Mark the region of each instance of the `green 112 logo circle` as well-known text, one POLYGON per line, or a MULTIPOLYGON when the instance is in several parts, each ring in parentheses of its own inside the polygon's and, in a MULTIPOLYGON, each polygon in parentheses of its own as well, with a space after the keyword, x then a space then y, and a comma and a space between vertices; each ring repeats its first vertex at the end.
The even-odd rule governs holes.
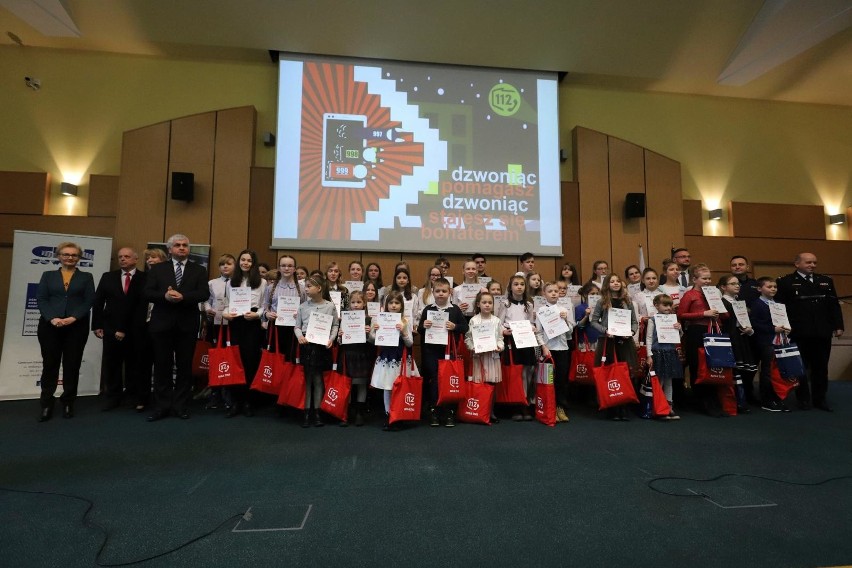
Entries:
POLYGON ((489 103, 493 111, 499 115, 504 116, 512 116, 518 111, 521 105, 521 99, 520 94, 514 86, 506 83, 500 83, 491 88, 489 95, 489 103))

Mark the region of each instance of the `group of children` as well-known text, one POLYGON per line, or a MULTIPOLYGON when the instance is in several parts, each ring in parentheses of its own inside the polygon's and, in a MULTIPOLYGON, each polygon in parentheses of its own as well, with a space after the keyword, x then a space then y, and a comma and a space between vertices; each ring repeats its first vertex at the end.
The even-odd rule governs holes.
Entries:
MULTIPOLYGON (((231 343, 239 346, 248 385, 223 388, 220 394, 229 418, 241 412, 250 417, 260 395, 249 389, 272 326, 277 330, 277 351, 304 366, 305 388, 303 426, 323 426, 325 419, 319 408, 324 395, 323 375, 335 365, 352 380, 351 411, 340 425, 364 425, 367 412, 368 385, 383 393, 384 429, 395 429, 389 418, 394 381, 406 368, 409 374, 423 377, 424 412, 429 425, 451 427, 456 424, 455 405, 440 405, 438 387, 439 361, 454 355, 465 358, 464 380, 500 384, 503 365, 521 365, 526 403, 509 409, 513 421, 533 420, 536 367, 542 360, 551 364, 558 422, 568 422, 568 400, 592 399, 593 389, 569 385, 573 351, 594 351, 595 366, 625 361, 638 381, 645 371, 637 357, 637 344, 647 345, 647 367, 655 372, 670 406, 684 395, 684 358, 691 377, 697 376, 697 355, 704 333, 716 324, 731 337, 737 359, 738 407, 747 413, 745 393, 750 388, 758 357, 766 369, 775 334, 791 331, 771 326, 767 304, 772 302, 774 280, 759 279, 761 298, 751 304, 753 327, 743 327, 729 315, 738 295, 739 279, 731 274, 717 282, 728 310, 726 314, 710 308, 701 288, 710 284, 710 270, 704 264, 692 267, 690 289, 678 284, 679 271, 673 261, 663 265, 663 280, 653 268, 628 267, 623 278, 609 272, 606 261, 595 262, 593 278, 581 286, 575 266, 566 263, 557 280, 545 282, 534 269, 534 258, 528 253, 519 259, 524 270, 512 276, 506 285, 482 277, 483 255, 476 255, 464 263, 462 282, 455 286, 447 277, 448 261, 439 257, 420 289, 412 285, 409 265, 399 262, 390 285, 383 285, 380 266, 352 261, 347 280, 336 263, 330 263, 325 272, 306 270, 290 255, 281 256, 275 269, 262 276, 255 252, 245 250, 237 257, 223 255, 219 260, 221 277, 210 281, 210 297, 204 307, 208 317, 208 338, 217 340, 221 325, 229 328, 231 343), (342 312, 364 312, 364 342, 343 342, 342 312), (674 327, 682 337, 682 346, 660 341, 653 314, 678 314, 674 327), (375 316, 377 310, 400 316, 395 320, 396 344, 375 345, 378 334, 385 332, 375 316), (228 305, 236 287, 251 288, 249 310, 235 314, 228 305), (517 347, 513 327, 532 329, 535 339, 517 347), (319 340, 309 328, 313 317, 328 322, 319 340), (420 363, 414 361, 413 346, 419 336, 420 363), (620 332, 614 332, 609 318, 620 318, 620 332), (752 334, 760 347, 753 356, 752 334), (525 320, 530 327, 511 324, 525 320)), ((767 371, 760 378, 761 396, 766 410, 787 409, 771 390, 767 371)), ((692 393, 710 414, 720 414, 714 391, 692 384, 692 393)), ((617 422, 630 419, 626 405, 609 411, 609 417, 617 422)), ((494 399, 491 403, 491 423, 499 422, 494 399)), ((673 408, 664 420, 679 419, 673 408)))

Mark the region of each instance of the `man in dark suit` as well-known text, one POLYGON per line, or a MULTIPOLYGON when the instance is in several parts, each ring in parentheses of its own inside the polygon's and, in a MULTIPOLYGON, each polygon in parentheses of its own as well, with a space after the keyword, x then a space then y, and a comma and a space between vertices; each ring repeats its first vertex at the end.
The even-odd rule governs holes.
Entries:
POLYGON ((192 361, 200 320, 199 303, 207 299, 209 294, 207 271, 201 266, 188 260, 190 249, 188 237, 177 233, 168 239, 168 247, 172 261, 154 265, 148 273, 145 291, 146 300, 154 304, 149 324, 149 330, 154 351, 155 411, 148 417, 148 421, 157 421, 173 413, 183 419, 189 418, 188 404, 191 396, 192 376, 192 361), (176 378, 172 380, 173 363, 176 368, 176 378))
POLYGON ((792 330, 791 339, 798 345, 808 376, 802 377, 796 392, 800 408, 807 409, 812 407, 827 411, 832 411, 826 399, 828 384, 828 364, 831 350, 832 336, 842 336, 844 328, 842 314, 832 278, 816 273, 817 257, 811 253, 800 253, 795 260, 796 271, 777 280, 778 290, 775 300, 785 304, 792 330))
POLYGON ((144 344, 143 337, 147 312, 147 301, 144 296, 146 273, 137 270, 138 255, 131 247, 120 248, 117 254, 119 269, 103 273, 97 288, 92 314, 92 329, 95 335, 103 340, 103 352, 102 361, 105 401, 103 410, 107 411, 119 406, 124 391, 135 400, 137 410, 141 411, 147 403, 150 393, 150 383, 142 377, 140 362, 140 350, 144 344))

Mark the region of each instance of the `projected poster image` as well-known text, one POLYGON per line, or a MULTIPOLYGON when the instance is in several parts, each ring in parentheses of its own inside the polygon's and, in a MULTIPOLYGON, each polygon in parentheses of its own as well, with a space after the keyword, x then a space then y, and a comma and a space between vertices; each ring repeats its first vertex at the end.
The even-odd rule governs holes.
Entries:
POLYGON ((482 249, 495 253, 515 254, 529 250, 541 254, 561 254, 561 242, 556 101, 556 78, 550 74, 461 67, 442 67, 390 63, 281 59, 278 142, 273 237, 273 247, 376 251, 469 252, 482 249))

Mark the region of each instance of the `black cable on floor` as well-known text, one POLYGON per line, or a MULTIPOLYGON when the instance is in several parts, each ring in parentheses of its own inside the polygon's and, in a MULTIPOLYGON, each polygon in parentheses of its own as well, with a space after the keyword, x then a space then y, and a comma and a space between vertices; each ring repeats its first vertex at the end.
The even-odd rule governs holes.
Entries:
POLYGON ((846 479, 852 479, 852 475, 846 475, 828 478, 821 481, 813 482, 797 482, 785 480, 764 476, 747 474, 731 473, 724 473, 714 477, 701 479, 702 478, 674 477, 670 476, 653 478, 647 482, 647 486, 653 491, 664 495, 676 497, 690 497, 709 498, 709 496, 703 493, 691 493, 687 494, 666 492, 655 487, 654 484, 661 481, 675 480, 699 482, 701 483, 717 481, 724 478, 731 477, 738 477, 755 479, 796 486, 805 486, 810 487, 822 485, 831 482, 846 479))
POLYGON ((211 530, 166 551, 146 557, 131 561, 116 563, 102 563, 100 558, 108 543, 109 533, 105 528, 88 518, 94 507, 94 502, 87 498, 75 495, 55 492, 39 491, 32 491, 0 487, 0 491, 23 494, 56 496, 83 502, 87 505, 81 521, 85 527, 96 530, 103 535, 103 541, 96 555, 95 561, 96 565, 107 568, 136 565, 171 554, 213 534, 229 522, 238 518, 244 517, 245 513, 241 513, 230 516, 211 530))

